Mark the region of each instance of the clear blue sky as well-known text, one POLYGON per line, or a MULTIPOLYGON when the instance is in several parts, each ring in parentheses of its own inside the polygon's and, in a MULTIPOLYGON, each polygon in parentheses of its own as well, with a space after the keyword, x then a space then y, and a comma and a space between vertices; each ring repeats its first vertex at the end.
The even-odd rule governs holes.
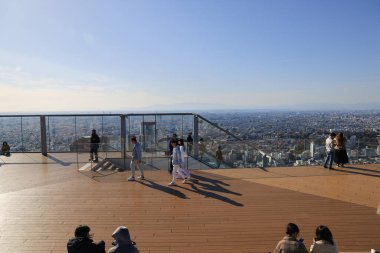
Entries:
POLYGON ((178 107, 185 103, 186 107, 255 108, 293 106, 308 104, 341 104, 378 103, 380 91, 380 1, 376 0, 228 0, 155 0, 149 1, 39 0, 0 0, 0 98, 7 106, 1 111, 87 110, 91 109, 103 111, 178 107))

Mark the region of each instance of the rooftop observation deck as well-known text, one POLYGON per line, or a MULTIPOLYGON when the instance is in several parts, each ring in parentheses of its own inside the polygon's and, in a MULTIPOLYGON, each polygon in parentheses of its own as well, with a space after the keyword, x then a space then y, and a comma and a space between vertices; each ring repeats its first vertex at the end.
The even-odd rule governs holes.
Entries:
POLYGON ((284 228, 289 221, 299 224, 307 248, 309 248, 317 225, 328 225, 331 229, 340 252, 368 252, 372 248, 380 249, 380 165, 349 165, 344 169, 328 171, 320 167, 276 167, 265 169, 256 168, 242 169, 213 169, 192 171, 192 181, 186 185, 179 182, 178 187, 167 187, 170 177, 167 171, 154 169, 146 165, 146 181, 127 182, 128 172, 101 174, 94 172, 79 172, 78 168, 84 165, 71 162, 77 154, 73 153, 51 153, 46 157, 38 153, 18 153, 8 157, 0 157, 4 163, 0 168, 0 252, 15 253, 66 253, 66 243, 78 224, 88 224, 92 229, 95 240, 105 239, 107 249, 111 248, 111 234, 118 225, 126 225, 141 252, 153 253, 170 252, 271 252, 284 234, 284 228))

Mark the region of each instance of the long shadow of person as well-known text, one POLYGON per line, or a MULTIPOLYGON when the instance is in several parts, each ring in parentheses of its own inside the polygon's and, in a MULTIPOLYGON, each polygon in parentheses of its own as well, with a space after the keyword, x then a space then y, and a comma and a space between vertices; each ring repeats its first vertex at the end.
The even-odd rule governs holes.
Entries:
POLYGON ((190 176, 192 177, 192 183, 201 186, 203 189, 208 190, 220 192, 231 194, 239 196, 242 196, 242 194, 227 189, 222 186, 231 186, 219 180, 214 179, 199 175, 194 174, 190 176))
POLYGON ((240 207, 244 206, 243 204, 233 200, 229 198, 218 194, 213 192, 204 190, 197 187, 194 183, 190 182, 187 184, 190 185, 192 189, 190 189, 180 186, 176 186, 182 189, 190 191, 196 193, 200 194, 207 198, 211 198, 222 201, 229 204, 240 207))
POLYGON ((165 186, 158 184, 153 181, 146 179, 145 180, 137 181, 136 182, 148 187, 154 189, 170 194, 179 198, 186 199, 188 199, 188 197, 183 193, 177 190, 170 187, 165 186))
POLYGON ((347 173, 359 175, 369 176, 372 177, 376 177, 380 178, 380 171, 373 170, 361 168, 350 166, 346 166, 344 167, 336 168, 332 169, 335 171, 347 173), (373 174, 374 173, 376 174, 373 174))

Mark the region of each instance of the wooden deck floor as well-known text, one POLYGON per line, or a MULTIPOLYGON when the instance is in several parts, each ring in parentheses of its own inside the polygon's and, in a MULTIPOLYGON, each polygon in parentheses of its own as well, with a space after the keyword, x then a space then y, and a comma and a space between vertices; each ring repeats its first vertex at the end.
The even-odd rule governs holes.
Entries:
POLYGON ((315 227, 321 224, 329 225, 341 252, 368 252, 372 248, 380 249, 380 165, 353 166, 342 171, 329 171, 315 167, 289 168, 272 168, 267 171, 256 169, 241 169, 194 171, 192 183, 171 188, 167 187, 170 178, 168 173, 164 171, 150 170, 146 172, 147 180, 139 182, 127 182, 128 173, 117 173, 104 176, 96 173, 78 173, 76 164, 51 162, 47 164, 6 164, 0 167, 0 252, 35 253, 53 252, 57 253, 66 252, 66 242, 72 235, 76 225, 84 223, 91 226, 95 240, 105 239, 107 250, 111 245, 111 234, 118 225, 127 225, 141 252, 206 252, 261 252, 266 253, 273 250, 278 241, 283 237, 285 224, 292 221, 299 225, 307 247, 311 244, 315 227))

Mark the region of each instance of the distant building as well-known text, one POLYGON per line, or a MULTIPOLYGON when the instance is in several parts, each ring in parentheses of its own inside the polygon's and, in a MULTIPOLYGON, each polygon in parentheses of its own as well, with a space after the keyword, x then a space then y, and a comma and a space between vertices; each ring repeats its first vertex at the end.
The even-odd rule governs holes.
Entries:
POLYGON ((315 151, 315 145, 313 141, 311 142, 310 143, 310 156, 313 157, 314 157, 315 151))
POLYGON ((350 144, 351 148, 352 148, 356 147, 357 143, 357 139, 356 135, 352 135, 350 138, 350 144))

